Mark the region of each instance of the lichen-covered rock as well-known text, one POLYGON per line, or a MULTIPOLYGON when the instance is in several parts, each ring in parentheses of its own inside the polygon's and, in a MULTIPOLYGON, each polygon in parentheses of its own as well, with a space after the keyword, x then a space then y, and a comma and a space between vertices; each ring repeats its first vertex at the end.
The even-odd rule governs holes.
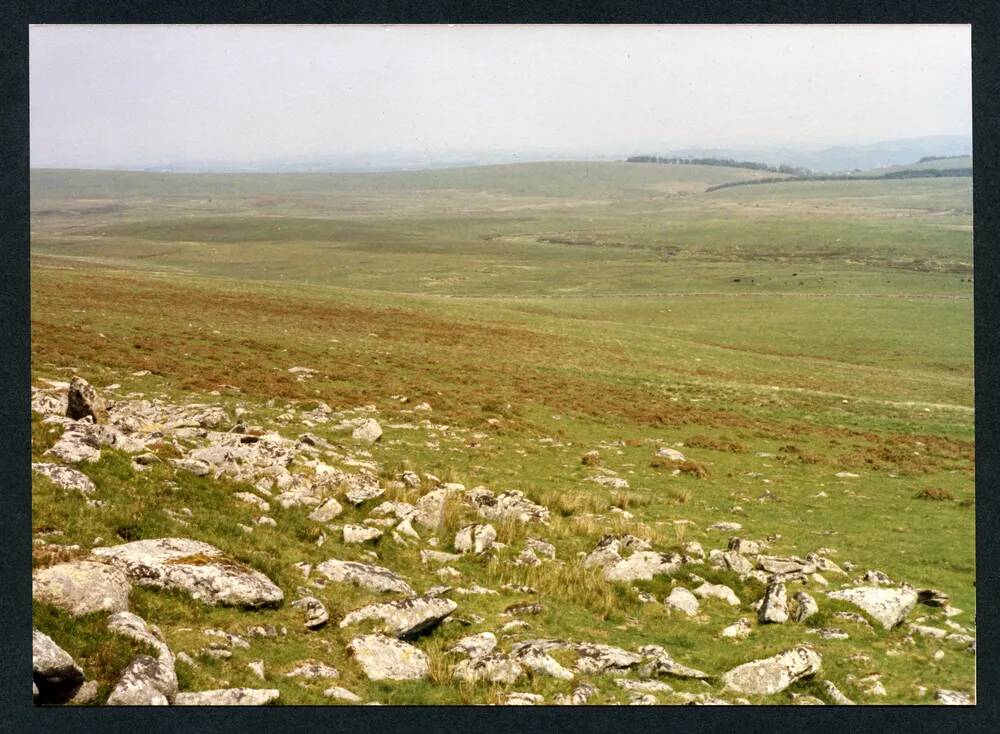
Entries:
POLYGON ((448 651, 450 653, 465 655, 470 658, 479 657, 488 654, 493 651, 497 644, 497 639, 494 633, 490 632, 485 632, 467 636, 458 640, 448 651))
POLYGON ((383 533, 378 529, 364 525, 354 524, 345 524, 342 530, 343 536, 343 540, 345 544, 359 544, 371 541, 375 541, 382 537, 383 533))
POLYGON ((322 662, 314 660, 305 660, 297 663, 289 672, 285 673, 285 677, 300 678, 311 680, 322 679, 337 679, 340 675, 339 671, 334 667, 322 662))
POLYGON ((68 392, 67 416, 75 421, 91 416, 95 424, 105 424, 109 422, 109 417, 106 403, 98 394, 91 384, 81 377, 74 375, 71 380, 68 392))
POLYGON ((341 514, 343 509, 339 502, 335 498, 330 498, 314 510, 308 515, 308 519, 317 522, 324 523, 328 522, 341 514))
POLYGON ((33 682, 38 691, 36 699, 39 703, 56 703, 68 701, 77 691, 85 679, 84 673, 69 654, 55 643, 49 636, 37 630, 32 631, 32 656, 33 682))
POLYGON ((803 622, 815 614, 819 612, 818 604, 811 595, 804 591, 798 591, 793 598, 797 605, 794 620, 799 623, 803 622))
POLYGON ((490 548, 496 539, 497 535, 495 528, 489 524, 473 524, 464 527, 457 532, 454 541, 454 547, 460 553, 470 553, 479 554, 490 548))
POLYGON ((668 575, 677 571, 683 563, 683 558, 678 554, 667 554, 651 551, 636 551, 626 558, 613 562, 605 566, 603 576, 608 581, 630 582, 638 580, 650 580, 656 575, 668 575))
POLYGON ((182 692, 177 694, 174 705, 185 706, 259 706, 268 704, 278 699, 281 691, 273 689, 231 688, 190 692, 182 692))
POLYGON ((740 618, 739 620, 723 629, 721 633, 721 637, 740 639, 744 639, 750 635, 752 631, 752 627, 750 621, 746 618, 740 618))
POLYGON ((32 470, 44 476, 63 489, 70 491, 74 491, 86 496, 93 494, 97 490, 92 480, 80 471, 63 465, 50 463, 32 463, 32 470))
POLYGON ((383 592, 394 592, 412 596, 416 593, 404 579, 389 569, 371 564, 333 559, 329 559, 317 565, 316 570, 334 582, 347 583, 374 591, 383 592))
POLYGON ((365 606, 346 615, 339 625, 342 628, 370 619, 382 620, 381 632, 403 639, 412 639, 438 625, 458 607, 451 599, 422 597, 413 598, 365 606))
POLYGON ((119 681, 107 699, 107 705, 167 705, 173 702, 177 694, 178 681, 173 666, 160 659, 145 655, 137 655, 125 669, 119 681))
POLYGON ((429 670, 430 659, 426 654, 414 646, 395 638, 377 634, 355 637, 348 645, 348 649, 361 668, 363 673, 371 680, 416 680, 425 677, 429 670))
POLYGON ((727 688, 749 695, 769 695, 783 691, 793 683, 803 678, 814 675, 820 670, 822 659, 818 652, 807 646, 801 645, 771 657, 745 663, 723 674, 722 679, 727 688))
POLYGON ((675 661, 669 653, 662 647, 658 645, 645 645, 638 650, 647 659, 640 669, 640 674, 646 677, 662 675, 669 675, 682 678, 707 679, 711 676, 707 673, 684 665, 675 661))
POLYGON ((669 608, 678 610, 689 616, 693 616, 697 614, 699 610, 699 603, 697 598, 687 589, 683 587, 675 587, 671 592, 664 600, 664 604, 669 608))
POLYGON ((828 593, 828 597, 849 602, 867 613, 878 621, 886 629, 890 629, 901 623, 917 603, 918 595, 914 590, 907 588, 856 587, 828 593))
POLYGON ((519 663, 499 653, 492 653, 460 661, 453 670, 453 677, 468 682, 484 681, 497 684, 512 684, 524 674, 524 669, 519 663))
POLYGON ((35 571, 32 575, 32 596, 34 600, 57 606, 76 616, 97 612, 117 612, 127 610, 131 584, 123 571, 111 565, 86 561, 74 561, 53 566, 35 571))
POLYGON ((547 675, 562 680, 572 680, 574 676, 572 672, 561 665, 546 652, 534 645, 528 644, 518 646, 517 650, 510 655, 511 659, 515 661, 524 668, 530 669, 533 673, 547 675))
POLYGON ((935 695, 935 700, 942 705, 973 705, 972 697, 965 693, 944 689, 939 689, 935 695))
POLYGON ((713 598, 722 600, 732 606, 739 606, 740 602, 739 598, 731 588, 722 584, 712 584, 704 581, 701 585, 693 590, 694 595, 704 599, 713 598))
POLYGON ((361 422, 352 432, 352 437, 356 440, 372 443, 380 440, 383 434, 382 428, 376 420, 369 418, 361 422))
POLYGON ((787 591, 784 583, 775 581, 768 585, 758 611, 758 622, 763 623, 785 623, 788 619, 787 591))
POLYGON ((133 583, 148 587, 177 589, 186 592, 198 601, 212 605, 227 605, 254 608, 277 605, 283 600, 283 592, 273 582, 260 572, 227 558, 218 548, 199 541, 179 538, 161 538, 136 541, 116 546, 98 548, 93 551, 94 555, 107 559, 114 565, 122 569, 133 583))
POLYGON ((522 492, 514 490, 503 492, 497 495, 482 486, 465 492, 466 499, 473 505, 480 516, 488 520, 500 521, 506 519, 510 519, 524 523, 538 522, 546 525, 551 517, 548 509, 525 498, 522 492))
POLYGON ((575 666, 578 671, 585 674, 623 672, 635 667, 642 661, 642 656, 624 649, 599 643, 576 643, 573 648, 579 656, 575 666))

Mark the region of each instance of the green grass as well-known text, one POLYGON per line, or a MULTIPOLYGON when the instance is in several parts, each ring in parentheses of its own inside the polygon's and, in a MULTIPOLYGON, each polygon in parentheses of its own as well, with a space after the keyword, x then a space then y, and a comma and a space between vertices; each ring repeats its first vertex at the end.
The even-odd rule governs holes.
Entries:
MULTIPOLYGON (((642 605, 630 589, 595 581, 576 561, 607 531, 631 532, 667 551, 695 539, 707 548, 724 547, 729 534, 706 530, 714 521, 737 520, 750 538, 775 536, 772 552, 803 554, 825 546, 836 550, 835 560, 950 593, 961 625, 975 624, 975 541, 971 184, 957 179, 788 183, 702 192, 710 184, 747 177, 747 172, 703 167, 570 163, 391 174, 235 176, 43 171, 33 173, 32 290, 33 378, 63 379, 72 366, 115 399, 134 391, 179 402, 198 400, 246 409, 251 423, 269 426, 289 405, 304 410, 321 399, 338 410, 375 403, 382 424, 415 422, 394 394, 433 405, 432 420, 453 429, 391 429, 371 452, 387 480, 405 467, 492 490, 519 489, 554 513, 550 528, 498 527, 513 556, 530 534, 555 542, 561 562, 531 570, 469 557, 455 563, 462 585, 532 584, 545 607, 526 636, 600 641, 625 647, 662 643, 680 662, 714 673, 806 640, 823 651, 823 675, 863 703, 917 703, 914 685, 972 690, 975 658, 959 648, 920 639, 908 646, 902 633, 849 628, 851 640, 823 642, 793 624, 760 627, 743 643, 717 639, 721 628, 752 611, 760 587, 702 566, 690 570, 734 587, 744 604, 737 610, 711 600, 693 621, 669 616, 660 604, 642 605), (708 472, 704 479, 651 466, 655 446, 676 444, 708 472), (631 487, 617 494, 590 482, 580 455, 593 448, 631 487), (881 671, 888 697, 867 700, 850 678, 881 671), (316 377, 298 383, 288 367, 316 368, 316 377), (634 514, 629 522, 609 512, 616 505, 634 514)), ((482 624, 442 626, 416 643, 433 658, 430 681, 382 685, 365 680, 344 649, 354 631, 336 628, 340 616, 375 597, 332 585, 320 592, 333 623, 319 634, 302 629, 299 611, 287 606, 255 613, 205 607, 179 595, 136 588, 131 608, 162 628, 172 648, 196 656, 199 668, 177 665, 183 690, 239 685, 278 687, 283 703, 328 703, 321 690, 335 683, 382 703, 466 703, 498 700, 501 689, 450 684, 446 647, 461 635, 499 628, 498 613, 526 595, 460 596, 457 616, 482 615, 482 624), (198 656, 207 626, 237 632, 266 622, 288 627, 288 637, 256 641, 226 662, 198 656), (323 660, 342 670, 337 682, 302 684, 281 674, 306 657, 323 660), (268 681, 257 681, 245 663, 264 658, 268 681)), ((104 508, 87 507, 36 476, 33 495, 33 529, 63 531, 53 542, 80 545, 176 535, 207 541, 274 578, 290 600, 304 579, 292 563, 364 557, 331 530, 322 548, 303 508, 271 508, 279 527, 241 531, 257 514, 230 495, 249 487, 174 472, 165 462, 138 473, 126 457, 107 450, 99 463, 81 467, 96 482, 104 508)), ((36 622, 75 655, 105 695, 130 653, 91 620, 76 622, 39 608, 36 622)), ((420 591, 442 582, 417 554, 384 539, 374 546, 381 564, 400 571, 420 591)), ((289 438, 309 429, 351 452, 361 449, 346 435, 295 421, 279 430, 289 438)), ((551 696, 572 686, 537 676, 513 686, 551 696)), ((59 435, 35 418, 32 451, 37 460, 59 435)), ((610 678, 595 677, 596 703, 625 700, 610 678)), ((818 596, 822 612, 809 626, 851 626, 829 617, 839 606, 818 596)), ((367 512, 346 506, 337 524, 362 521, 367 512)), ((670 581, 638 584, 662 599, 670 581)), ((706 692, 704 685, 669 680, 678 691, 706 692)), ((806 680, 789 691, 824 695, 806 680)), ((449 530, 474 517, 460 509, 449 530)), ((766 702, 788 703, 788 692, 766 702)))

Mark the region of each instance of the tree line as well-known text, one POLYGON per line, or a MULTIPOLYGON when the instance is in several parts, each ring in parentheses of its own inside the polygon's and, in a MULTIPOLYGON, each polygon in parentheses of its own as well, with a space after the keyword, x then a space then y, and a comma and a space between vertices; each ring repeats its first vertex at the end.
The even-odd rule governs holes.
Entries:
POLYGON ((772 166, 764 163, 751 161, 739 161, 729 158, 703 157, 664 157, 648 155, 638 155, 627 158, 625 162, 639 163, 681 164, 740 168, 765 171, 796 176, 808 176, 812 174, 810 170, 805 168, 786 165, 772 166))

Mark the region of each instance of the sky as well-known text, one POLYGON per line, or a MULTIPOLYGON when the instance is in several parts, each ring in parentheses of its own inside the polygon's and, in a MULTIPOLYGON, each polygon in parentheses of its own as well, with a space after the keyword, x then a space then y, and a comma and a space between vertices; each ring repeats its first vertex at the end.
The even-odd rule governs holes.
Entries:
POLYGON ((687 148, 851 145, 912 137, 971 134, 971 33, 968 25, 907 26, 615 26, 219 26, 35 25, 30 28, 30 145, 33 166, 115 167, 197 161, 239 162, 416 153, 444 158, 469 151, 642 152, 687 148))

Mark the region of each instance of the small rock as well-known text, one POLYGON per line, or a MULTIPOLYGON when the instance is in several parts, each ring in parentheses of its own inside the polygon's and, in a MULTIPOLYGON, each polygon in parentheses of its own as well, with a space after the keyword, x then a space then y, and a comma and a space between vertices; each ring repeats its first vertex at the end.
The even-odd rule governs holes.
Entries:
POLYGON ((348 649, 358 663, 366 677, 372 680, 415 680, 425 677, 429 670, 430 661, 427 655, 417 648, 409 644, 385 635, 371 634, 354 638, 348 645, 348 649))
POLYGON ((697 598, 687 589, 683 587, 675 587, 665 599, 664 604, 669 608, 678 610, 690 616, 696 615, 699 610, 699 604, 697 598))

